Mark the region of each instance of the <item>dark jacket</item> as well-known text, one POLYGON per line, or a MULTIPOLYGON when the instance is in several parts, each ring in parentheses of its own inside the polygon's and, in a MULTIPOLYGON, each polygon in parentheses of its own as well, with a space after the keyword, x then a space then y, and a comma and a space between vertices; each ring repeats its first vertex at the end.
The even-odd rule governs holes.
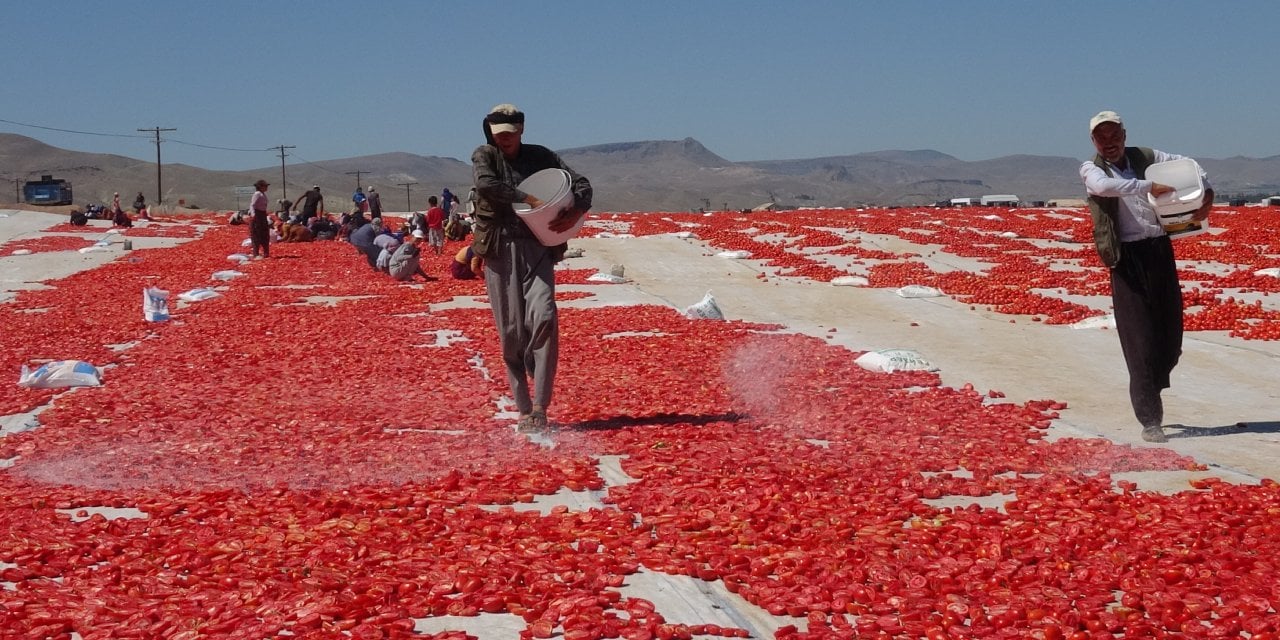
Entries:
POLYGON ((472 155, 474 185, 478 195, 475 216, 503 227, 523 227, 512 205, 525 199, 529 195, 516 188, 518 184, 538 171, 551 168, 560 168, 570 173, 575 209, 588 210, 592 202, 593 190, 588 180, 566 165, 554 151, 540 145, 522 144, 516 158, 508 160, 496 146, 485 144, 477 148, 472 155))
POLYGON ((313 189, 306 192, 302 200, 303 211, 307 214, 316 214, 319 205, 323 202, 323 197, 318 190, 313 189))

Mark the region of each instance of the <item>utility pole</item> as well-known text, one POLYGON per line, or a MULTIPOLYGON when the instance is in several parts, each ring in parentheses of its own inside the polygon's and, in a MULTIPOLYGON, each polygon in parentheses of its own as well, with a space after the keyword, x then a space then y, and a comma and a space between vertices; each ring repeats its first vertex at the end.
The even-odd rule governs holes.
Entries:
POLYGON ((357 189, 360 189, 361 182, 360 177, 364 174, 371 172, 365 171, 352 171, 350 172, 346 172, 346 175, 356 175, 357 189))
POLYGON ((157 156, 156 165, 157 163, 157 204, 162 203, 163 199, 161 162, 161 150, 160 146, 161 142, 160 133, 170 131, 176 131, 176 128, 168 128, 154 127, 149 129, 136 129, 140 132, 153 132, 155 135, 155 141, 157 156))
POLYGON ((404 186, 406 190, 406 211, 412 213, 412 209, 410 199, 410 191, 409 186, 419 184, 418 182, 411 182, 409 183, 399 183, 398 182, 399 186, 404 186))
POLYGON ((281 186, 281 199, 287 199, 287 184, 285 170, 285 158, 286 156, 285 149, 289 149, 296 148, 296 146, 290 145, 285 145, 281 144, 271 148, 274 149, 278 149, 281 161, 281 169, 282 173, 281 186))

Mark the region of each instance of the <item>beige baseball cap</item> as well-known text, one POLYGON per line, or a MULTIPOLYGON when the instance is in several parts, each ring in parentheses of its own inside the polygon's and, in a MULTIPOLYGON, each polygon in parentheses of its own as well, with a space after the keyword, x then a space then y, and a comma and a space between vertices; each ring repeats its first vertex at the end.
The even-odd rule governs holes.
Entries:
POLYGON ((1089 128, 1090 134, 1100 125, 1104 123, 1113 122, 1123 127, 1123 123, 1119 114, 1114 111, 1109 110, 1105 110, 1100 112, 1091 118, 1089 128))

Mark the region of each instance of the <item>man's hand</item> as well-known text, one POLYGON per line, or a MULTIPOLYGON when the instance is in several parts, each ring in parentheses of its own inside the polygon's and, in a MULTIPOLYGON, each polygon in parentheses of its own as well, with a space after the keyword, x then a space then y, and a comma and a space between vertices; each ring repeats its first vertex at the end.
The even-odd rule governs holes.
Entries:
POLYGON ((562 211, 547 227, 552 231, 558 233, 566 231, 572 228, 585 213, 585 211, 571 207, 562 211))
POLYGON ((1206 191, 1200 207, 1192 217, 1192 220, 1198 222, 1205 220, 1208 216, 1212 207, 1215 195, 1213 189, 1206 190, 1206 191))
POLYGON ((1176 191, 1173 187, 1158 183, 1153 182, 1151 185, 1150 194, 1153 196, 1158 196, 1176 191))

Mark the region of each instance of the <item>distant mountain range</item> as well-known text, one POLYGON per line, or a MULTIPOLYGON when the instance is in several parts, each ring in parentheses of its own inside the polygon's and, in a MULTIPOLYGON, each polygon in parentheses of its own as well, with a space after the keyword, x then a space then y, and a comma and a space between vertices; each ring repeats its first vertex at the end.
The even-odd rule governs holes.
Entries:
MULTIPOLYGON (((964 161, 933 150, 883 151, 812 159, 732 162, 720 157, 692 138, 676 141, 648 141, 615 143, 559 150, 564 161, 590 179, 595 189, 595 211, 666 211, 748 209, 772 202, 781 207, 923 205, 953 198, 1000 194, 1017 194, 1024 202, 1082 198, 1083 189, 1078 177, 1079 158, 1019 155, 980 161, 964 161)), ((182 164, 164 164, 161 171, 166 203, 210 209, 233 209, 247 207, 247 198, 236 194, 235 186, 247 186, 261 176, 272 183, 271 197, 296 197, 315 183, 321 185, 329 211, 349 208, 358 170, 362 187, 375 186, 388 210, 425 209, 427 197, 447 187, 463 198, 471 183, 471 164, 456 159, 396 152, 286 166, 287 185, 281 185, 280 166, 238 171, 215 171, 182 164)), ((72 182, 76 203, 109 202, 116 190, 127 203, 141 190, 152 201, 156 194, 156 164, 116 155, 79 152, 57 148, 24 136, 0 133, 0 177, 16 184, 49 175, 72 182)), ((1266 158, 1198 159, 1210 176, 1219 196, 1240 195, 1255 200, 1260 196, 1280 194, 1280 155, 1266 158)))

